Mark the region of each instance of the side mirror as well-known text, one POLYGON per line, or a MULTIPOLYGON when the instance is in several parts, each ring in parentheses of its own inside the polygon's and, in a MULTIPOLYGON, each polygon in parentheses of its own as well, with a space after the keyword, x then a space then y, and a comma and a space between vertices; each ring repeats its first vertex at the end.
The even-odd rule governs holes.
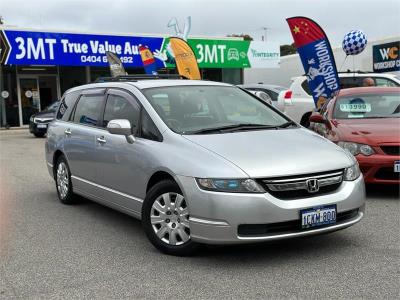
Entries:
POLYGON ((132 135, 132 131, 130 121, 125 119, 116 119, 108 122, 107 127, 108 132, 112 134, 121 135, 125 136, 128 143, 132 144, 135 140, 134 136, 132 135))
POLYGON ((322 115, 318 113, 315 113, 310 116, 309 121, 315 123, 325 123, 325 120, 322 115))
POLYGON ((256 91, 255 94, 256 96, 265 102, 269 104, 272 104, 272 100, 268 94, 262 91, 256 91))

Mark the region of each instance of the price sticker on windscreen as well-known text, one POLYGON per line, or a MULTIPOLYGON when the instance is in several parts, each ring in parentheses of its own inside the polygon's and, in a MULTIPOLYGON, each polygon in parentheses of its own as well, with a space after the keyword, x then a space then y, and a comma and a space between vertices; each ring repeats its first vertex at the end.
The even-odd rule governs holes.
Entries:
POLYGON ((339 107, 342 112, 358 113, 362 113, 371 112, 371 104, 369 103, 355 103, 353 104, 348 103, 344 104, 340 104, 340 107, 339 107))

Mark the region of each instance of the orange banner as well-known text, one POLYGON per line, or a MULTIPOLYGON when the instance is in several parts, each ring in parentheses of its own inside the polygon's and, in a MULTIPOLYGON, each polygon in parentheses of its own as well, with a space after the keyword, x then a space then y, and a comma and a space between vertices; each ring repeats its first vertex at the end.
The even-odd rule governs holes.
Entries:
POLYGON ((190 79, 200 80, 201 76, 195 55, 193 51, 186 41, 182 39, 174 37, 170 37, 170 44, 175 57, 176 64, 178 71, 179 75, 185 76, 190 79))

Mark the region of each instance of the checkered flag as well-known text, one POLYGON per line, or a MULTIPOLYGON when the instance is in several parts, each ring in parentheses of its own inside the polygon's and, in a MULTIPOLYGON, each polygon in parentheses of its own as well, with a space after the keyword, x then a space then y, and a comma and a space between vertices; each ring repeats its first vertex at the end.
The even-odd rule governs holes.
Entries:
POLYGON ((352 30, 344 36, 342 47, 344 51, 347 55, 356 55, 362 52, 365 48, 367 44, 367 39, 365 35, 362 31, 358 30, 352 30))

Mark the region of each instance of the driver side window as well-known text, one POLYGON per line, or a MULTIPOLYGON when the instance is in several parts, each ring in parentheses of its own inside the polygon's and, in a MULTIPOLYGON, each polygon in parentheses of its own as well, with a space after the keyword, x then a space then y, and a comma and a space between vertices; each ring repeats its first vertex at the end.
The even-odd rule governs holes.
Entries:
POLYGON ((119 95, 109 94, 107 100, 104 113, 103 122, 103 127, 107 127, 108 122, 114 119, 125 119, 129 120, 132 128, 132 133, 136 133, 138 126, 140 111, 139 106, 135 106, 130 103, 127 99, 119 95))

